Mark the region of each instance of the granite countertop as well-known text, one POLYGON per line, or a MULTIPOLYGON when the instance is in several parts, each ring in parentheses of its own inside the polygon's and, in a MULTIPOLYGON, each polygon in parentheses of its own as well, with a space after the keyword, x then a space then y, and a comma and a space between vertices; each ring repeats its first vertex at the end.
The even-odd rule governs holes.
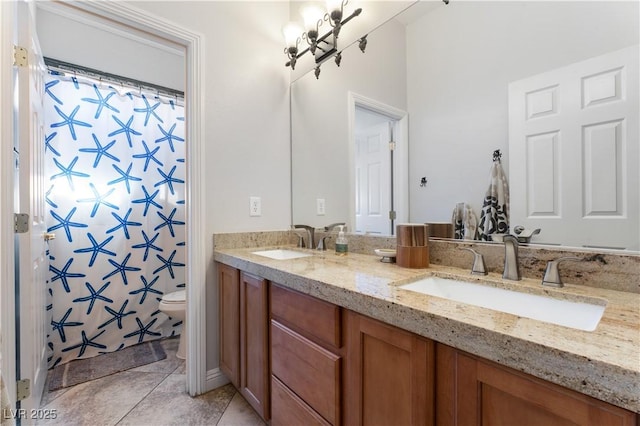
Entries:
POLYGON ((470 275, 468 270, 436 265, 423 269, 409 269, 381 262, 377 256, 350 253, 346 256, 337 256, 332 252, 297 249, 314 255, 290 260, 276 260, 251 253, 265 248, 215 249, 215 260, 274 282, 462 350, 633 411, 640 414, 640 294, 631 293, 565 283, 565 288, 557 289, 541 286, 540 280, 525 279, 515 282, 502 279, 501 275, 493 274, 480 278, 470 275), (490 285, 577 301, 593 299, 606 300, 606 309, 595 331, 582 331, 405 290, 398 286, 429 275, 450 276, 468 281, 482 281, 490 285))

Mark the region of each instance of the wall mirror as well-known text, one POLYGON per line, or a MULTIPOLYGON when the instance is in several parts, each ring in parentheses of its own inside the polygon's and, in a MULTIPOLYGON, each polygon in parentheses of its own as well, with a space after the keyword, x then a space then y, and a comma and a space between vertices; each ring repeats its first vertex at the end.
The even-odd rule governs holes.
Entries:
MULTIPOLYGON (((291 85, 292 165, 292 222, 322 227, 334 222, 347 222, 350 232, 356 230, 356 216, 361 213, 362 187, 355 165, 358 154, 355 141, 361 121, 355 111, 361 109, 376 113, 386 111, 398 143, 394 152, 393 184, 387 186, 393 191, 397 222, 450 222, 456 203, 467 203, 479 217, 490 176, 493 150, 501 149, 502 164, 512 188, 523 186, 511 178, 526 179, 511 171, 526 167, 518 160, 513 162, 510 153, 509 84, 631 47, 639 44, 638 2, 525 2, 453 1, 446 5, 442 2, 424 1, 413 4, 369 33, 366 53, 361 53, 356 44, 345 48, 340 68, 331 62, 322 64, 319 79, 310 73, 295 77, 291 85)), ((606 152, 611 169, 632 171, 614 181, 616 187, 630 189, 636 196, 618 195, 618 215, 626 220, 620 229, 640 221, 638 214, 638 104, 631 106, 636 115, 623 118, 623 125, 601 132, 603 144, 607 145, 606 131, 612 134, 614 149, 591 149, 592 163, 598 158, 598 152, 606 152)), ((559 238, 543 226, 531 243, 579 247, 622 248, 638 251, 638 228, 627 228, 635 237, 635 247, 627 241, 598 244, 583 229, 568 237, 559 238)), ((635 74, 624 70, 610 82, 605 79, 596 84, 603 91, 610 85, 638 89, 637 58, 635 74)), ((573 195, 559 191, 553 196, 559 207, 573 195)), ((367 195, 369 205, 379 202, 373 189, 367 195)), ((594 179, 578 169, 578 180, 594 179)), ((360 229, 356 231, 386 234, 391 232, 360 229)), ((512 228, 522 220, 511 217, 512 228)), ((378 213, 388 219, 390 213, 382 210, 378 213)))

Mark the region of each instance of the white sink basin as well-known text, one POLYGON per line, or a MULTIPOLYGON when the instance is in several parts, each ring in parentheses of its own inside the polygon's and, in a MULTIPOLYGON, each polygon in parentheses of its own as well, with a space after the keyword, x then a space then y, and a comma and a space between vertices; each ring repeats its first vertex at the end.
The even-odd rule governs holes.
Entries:
POLYGON ((514 291, 461 281, 436 277, 430 277, 398 287, 403 289, 451 300, 498 311, 532 319, 587 331, 594 331, 605 310, 605 305, 569 301, 514 291))
POLYGON ((266 250, 251 252, 254 254, 266 257, 271 259, 282 260, 287 260, 306 257, 312 256, 312 254, 291 250, 285 249, 274 249, 272 250, 266 250))

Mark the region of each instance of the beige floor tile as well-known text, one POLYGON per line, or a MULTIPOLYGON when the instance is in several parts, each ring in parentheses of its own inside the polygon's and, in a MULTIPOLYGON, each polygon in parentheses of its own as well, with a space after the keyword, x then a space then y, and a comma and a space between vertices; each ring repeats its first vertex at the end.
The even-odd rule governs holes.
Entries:
POLYGON ((161 342, 162 346, 165 351, 166 355, 165 359, 128 370, 128 371, 141 372, 164 373, 168 374, 176 372, 182 374, 186 373, 185 361, 176 357, 175 355, 177 351, 179 343, 179 337, 173 337, 171 338, 163 339, 161 342))
POLYGON ((215 425, 222 415, 236 391, 232 386, 228 385, 202 395, 192 398, 185 392, 185 374, 171 374, 127 415, 118 425, 215 425))
POLYGON ((265 426, 264 422, 242 396, 240 393, 236 393, 224 413, 217 425, 218 426, 265 426))
POLYGON ((49 382, 50 378, 53 373, 53 370, 48 370, 47 374, 47 378, 45 383, 42 397, 40 405, 42 407, 48 404, 54 400, 58 397, 67 392, 71 388, 62 388, 55 391, 49 391, 49 382))
POLYGON ((45 409, 56 410, 57 419, 40 422, 38 424, 90 425, 94 426, 103 425, 114 425, 161 383, 167 375, 161 374, 125 371, 74 386, 44 406, 45 409))

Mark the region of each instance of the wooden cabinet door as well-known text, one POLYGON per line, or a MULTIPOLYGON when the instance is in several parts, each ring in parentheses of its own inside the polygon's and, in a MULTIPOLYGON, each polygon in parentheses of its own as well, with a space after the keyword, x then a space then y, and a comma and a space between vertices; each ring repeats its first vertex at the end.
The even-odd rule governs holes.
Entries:
POLYGON ((347 310, 346 318, 347 347, 345 395, 345 424, 354 425, 434 425, 434 385, 433 360, 434 346, 433 342, 408 332, 347 310))
POLYGON ((448 346, 438 344, 436 350, 437 368, 436 387, 437 397, 436 420, 438 425, 517 425, 522 426, 555 425, 621 425, 636 426, 636 414, 582 394, 476 357, 464 353, 448 346))
POLYGON ((269 361, 268 308, 268 284, 266 280, 241 271, 240 276, 240 381, 239 390, 252 407, 260 414, 265 421, 269 419, 269 361))
POLYGON ((239 271, 231 266, 217 263, 218 277, 219 299, 220 367, 222 371, 230 380, 237 389, 240 384, 240 292, 239 271))

